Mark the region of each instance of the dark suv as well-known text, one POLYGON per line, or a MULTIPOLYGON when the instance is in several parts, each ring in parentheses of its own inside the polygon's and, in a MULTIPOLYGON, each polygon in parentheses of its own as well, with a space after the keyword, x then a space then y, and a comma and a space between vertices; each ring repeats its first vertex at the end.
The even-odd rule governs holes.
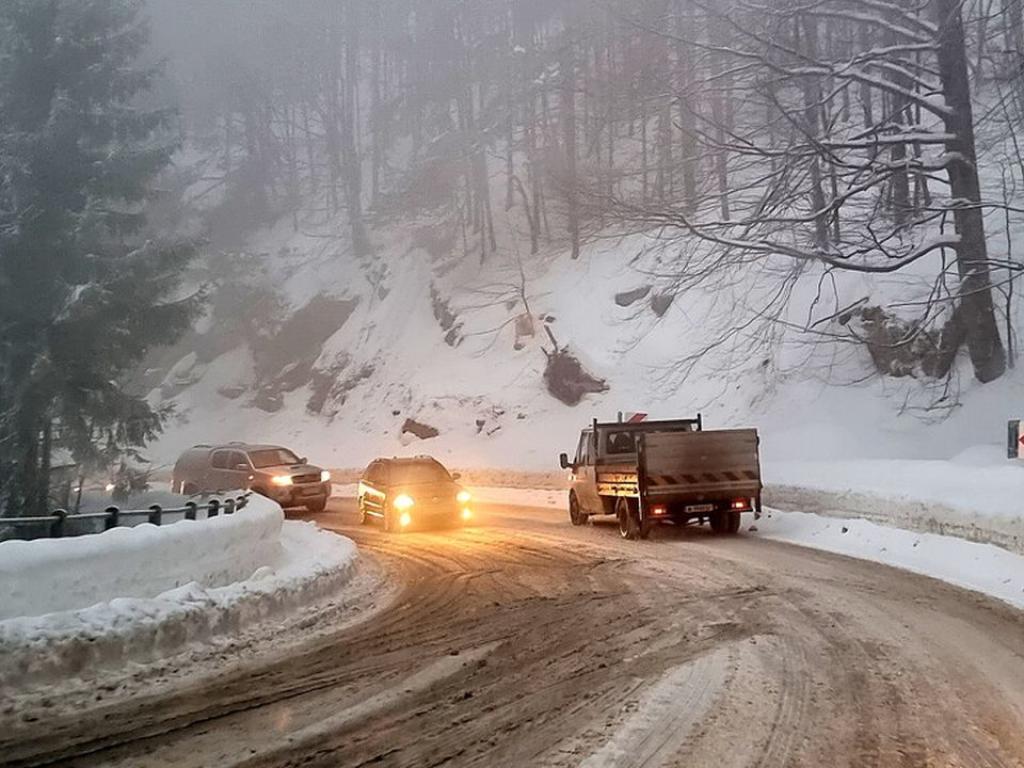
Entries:
POLYGON ((223 490, 250 489, 270 498, 285 507, 304 507, 312 512, 322 512, 331 494, 330 474, 287 449, 279 446, 232 443, 221 445, 197 445, 185 451, 175 464, 172 477, 171 491, 186 495, 223 490))
POLYGON ((415 527, 434 525, 452 525, 471 519, 470 495, 455 482, 460 478, 457 473, 453 475, 438 461, 428 456, 409 458, 378 459, 372 462, 362 474, 358 488, 358 506, 362 523, 366 524, 372 519, 382 520, 386 531, 397 531, 415 527))

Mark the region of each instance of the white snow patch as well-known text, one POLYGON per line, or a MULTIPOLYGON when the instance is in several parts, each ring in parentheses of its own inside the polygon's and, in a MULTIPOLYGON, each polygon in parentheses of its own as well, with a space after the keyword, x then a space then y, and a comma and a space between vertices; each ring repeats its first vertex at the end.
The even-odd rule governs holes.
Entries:
POLYGON ((879 525, 865 520, 828 518, 808 513, 772 510, 769 516, 758 522, 757 536, 792 543, 881 563, 924 575, 992 596, 1024 609, 1024 557, 992 545, 969 542, 955 537, 907 531, 879 525))
POLYGON ((250 577, 257 568, 281 560, 280 532, 284 517, 279 505, 255 495, 244 508, 233 514, 198 520, 183 520, 159 527, 148 523, 131 527, 118 527, 102 533, 58 539, 0 541, 0 580, 5 588, 0 600, 0 620, 84 608, 117 598, 150 598, 194 582, 205 588, 221 587, 250 577))
POLYGON ((966 449, 950 460, 863 460, 767 463, 765 469, 766 499, 769 504, 791 511, 813 512, 829 516, 856 517, 895 527, 927 533, 950 534, 976 542, 995 544, 1024 556, 1024 464, 1008 461, 996 446, 982 445, 966 449))
POLYGON ((765 475, 768 483, 839 492, 865 492, 896 500, 930 501, 970 511, 980 516, 1021 518, 1024 514, 1024 464, 1005 459, 1005 450, 992 446, 974 446, 961 452, 950 460, 900 460, 896 459, 788 462, 766 462, 765 475))
POLYGON ((151 597, 119 597, 82 609, 0 620, 0 686, 9 690, 29 688, 55 680, 78 676, 94 676, 108 668, 121 668, 130 663, 145 663, 179 654, 197 643, 212 643, 230 638, 261 623, 283 617, 336 593, 351 578, 356 562, 356 546, 350 539, 318 529, 314 523, 287 521, 280 525, 275 556, 249 571, 246 578, 223 586, 209 587, 193 581, 151 597))

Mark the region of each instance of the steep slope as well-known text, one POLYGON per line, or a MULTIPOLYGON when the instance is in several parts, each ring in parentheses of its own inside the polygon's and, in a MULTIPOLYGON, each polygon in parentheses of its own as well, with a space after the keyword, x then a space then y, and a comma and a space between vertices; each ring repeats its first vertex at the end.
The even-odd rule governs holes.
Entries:
POLYGON ((212 283, 211 309, 194 336, 178 345, 153 372, 153 400, 175 407, 167 433, 151 452, 158 462, 169 462, 187 444, 215 440, 282 441, 331 466, 360 466, 375 455, 428 452, 462 467, 553 468, 558 450, 572 450, 578 429, 594 417, 614 418, 616 411, 642 410, 658 418, 703 412, 709 426, 755 425, 761 428, 767 460, 848 457, 947 458, 976 443, 1000 443, 1014 402, 1020 402, 1024 381, 1014 373, 989 386, 977 385, 961 364, 948 384, 877 377, 865 348, 830 338, 799 330, 859 297, 882 297, 896 288, 909 300, 929 289, 927 273, 873 281, 860 277, 830 278, 835 296, 822 300, 822 275, 810 271, 796 279, 781 323, 763 323, 764 308, 772 302, 780 265, 771 263, 713 287, 683 289, 665 260, 672 255, 656 237, 634 236, 594 241, 575 262, 556 245, 530 259, 505 251, 481 264, 475 257, 461 258, 461 245, 436 221, 375 228, 376 257, 358 260, 346 254, 343 226, 296 231, 288 220, 253 236, 247 253, 209 258, 199 279, 212 283), (553 338, 608 387, 572 407, 555 399, 544 385, 544 371, 553 338), (425 441, 403 429, 409 419, 439 432, 425 441))

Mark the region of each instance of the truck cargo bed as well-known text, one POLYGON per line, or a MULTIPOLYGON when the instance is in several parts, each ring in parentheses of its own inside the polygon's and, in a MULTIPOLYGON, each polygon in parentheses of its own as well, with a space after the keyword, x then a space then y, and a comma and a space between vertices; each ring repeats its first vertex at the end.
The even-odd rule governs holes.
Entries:
POLYGON ((643 468, 643 482, 640 490, 652 499, 667 500, 678 498, 719 498, 727 496, 752 497, 760 494, 761 484, 757 432, 753 429, 738 429, 695 432, 662 432, 643 435, 639 445, 638 465, 643 468))

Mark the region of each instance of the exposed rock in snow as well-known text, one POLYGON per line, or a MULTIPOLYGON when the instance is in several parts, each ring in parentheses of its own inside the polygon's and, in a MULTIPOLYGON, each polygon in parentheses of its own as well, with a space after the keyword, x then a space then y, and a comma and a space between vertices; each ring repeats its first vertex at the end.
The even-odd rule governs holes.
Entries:
POLYGON ((556 398, 567 405, 574 406, 580 403, 586 394, 601 393, 608 390, 608 385, 604 380, 596 378, 585 370, 579 360, 564 349, 550 353, 544 352, 547 356, 547 364, 543 377, 548 390, 556 398))
POLYGON ((462 324, 452 309, 448 301, 442 297, 436 285, 431 282, 430 291, 433 312, 435 317, 445 334, 445 343, 452 347, 458 346, 462 338, 461 334, 462 324))
POLYGON ((615 303, 622 307, 627 307, 644 298, 651 292, 651 285, 647 285, 615 294, 615 303))
POLYGON ((429 425, 421 423, 408 417, 404 422, 401 430, 402 434, 411 434, 422 440, 425 440, 437 437, 440 433, 438 429, 429 425))
POLYGON ((663 317, 671 306, 675 297, 670 293, 664 292, 651 295, 650 303, 652 311, 659 317, 663 317))

